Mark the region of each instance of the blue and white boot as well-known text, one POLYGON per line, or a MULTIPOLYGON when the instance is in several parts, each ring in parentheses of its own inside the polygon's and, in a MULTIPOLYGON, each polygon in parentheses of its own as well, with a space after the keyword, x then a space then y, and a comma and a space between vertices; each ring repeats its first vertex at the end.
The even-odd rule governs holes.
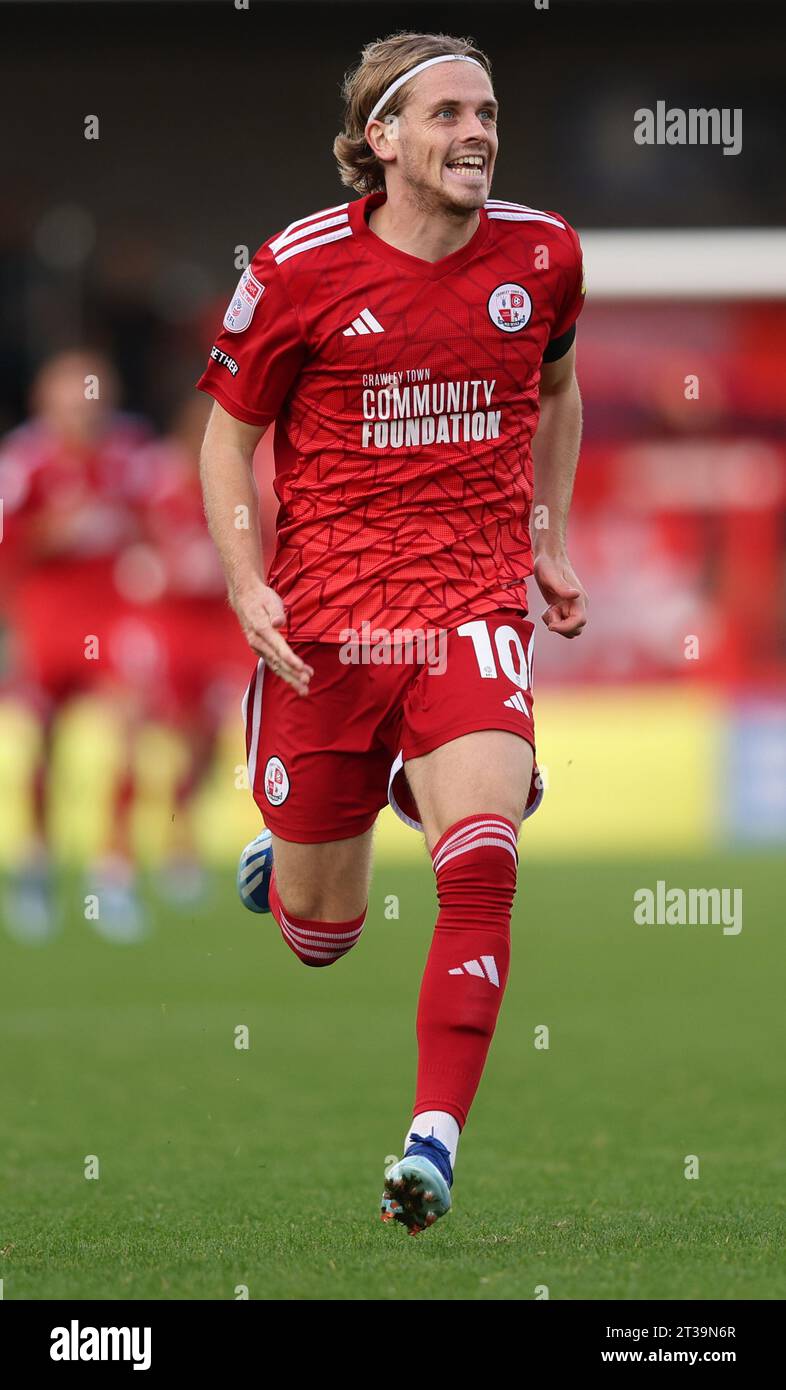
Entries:
POLYGON ((406 1226, 410 1235, 417 1235, 433 1224, 451 1208, 450 1188, 453 1180, 449 1149, 440 1140, 432 1136, 423 1137, 413 1133, 404 1157, 386 1171, 381 1207, 381 1218, 384 1222, 397 1221, 406 1226))
POLYGON ((270 911, 269 898, 269 891, 273 862, 272 835, 268 829, 263 829, 258 836, 245 847, 240 857, 237 874, 237 888, 241 901, 246 908, 255 913, 266 913, 270 911))

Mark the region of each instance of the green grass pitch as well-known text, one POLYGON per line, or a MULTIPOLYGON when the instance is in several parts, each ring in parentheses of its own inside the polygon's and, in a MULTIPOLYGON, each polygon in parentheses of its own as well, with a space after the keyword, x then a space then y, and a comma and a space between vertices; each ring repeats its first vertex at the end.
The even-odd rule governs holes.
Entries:
POLYGON ((61 935, 45 947, 22 946, 0 931, 3 1150, 0 1267, 5 1299, 233 1299, 242 1285, 251 1299, 409 1299, 532 1300, 543 1285, 552 1299, 781 1299, 786 1296, 784 1154, 778 1123, 783 1091, 783 869, 768 855, 612 864, 527 864, 525 831, 514 920, 512 975, 483 1083, 460 1146, 452 1213, 417 1239, 378 1220, 384 1157, 400 1153, 415 1077, 415 1001, 435 914, 429 865, 377 865, 366 931, 358 948, 327 971, 303 968, 283 945, 271 917, 254 918, 238 905, 229 879, 217 883, 209 904, 182 916, 157 910, 149 938, 136 946, 109 945, 74 910, 61 935), (740 936, 724 936, 720 926, 634 926, 633 891, 662 877, 671 886, 741 886, 745 916, 740 936), (392 893, 399 898, 399 920, 387 920, 383 901, 392 893), (233 1046, 238 1024, 251 1030, 248 1051, 233 1046), (84 1178, 87 1154, 101 1162, 98 1181, 84 1178), (535 1028, 550 1029, 549 1050, 535 1049, 535 1028), (699 1179, 684 1177, 686 1155, 699 1158, 699 1179))

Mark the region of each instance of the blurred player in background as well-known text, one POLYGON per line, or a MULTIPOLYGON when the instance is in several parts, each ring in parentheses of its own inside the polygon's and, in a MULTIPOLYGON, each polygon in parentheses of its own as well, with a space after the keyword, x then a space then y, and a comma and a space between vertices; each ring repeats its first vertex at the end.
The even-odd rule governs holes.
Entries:
POLYGON ((143 536, 126 560, 145 581, 144 619, 159 656, 157 678, 147 691, 146 710, 150 720, 173 731, 180 755, 172 793, 173 822, 160 866, 159 887, 170 902, 187 904, 204 893, 204 868, 194 843, 188 805, 213 766, 217 740, 224 726, 228 709, 235 709, 247 682, 248 648, 228 609, 224 576, 219 558, 207 531, 199 477, 199 455, 209 408, 206 398, 191 394, 176 407, 168 432, 145 445, 134 462, 144 480, 142 512, 143 536))
MULTIPOLYGON (((457 1145, 483 1071, 507 980, 520 822, 539 802, 531 687, 534 624, 526 617, 526 576, 533 573, 548 606, 543 618, 551 632, 574 638, 584 627, 586 597, 566 555, 566 526, 580 439, 581 405, 575 375, 575 323, 584 302, 579 239, 561 215, 489 197, 499 139, 489 61, 470 41, 439 35, 402 34, 370 45, 345 85, 345 129, 333 146, 343 181, 362 196, 299 219, 262 246, 241 278, 200 383, 215 399, 202 455, 208 521, 224 562, 231 602, 259 662, 246 696, 249 775, 268 827, 241 859, 240 894, 254 910, 272 912, 287 946, 308 966, 329 966, 358 943, 366 915, 374 821, 385 803, 427 838, 440 908, 421 989, 417 1021, 419 1059, 413 1122, 406 1131, 405 1156, 387 1171, 381 1215, 417 1234, 449 1209, 457 1145), (257 531, 237 522, 256 511, 251 463, 258 440, 274 418, 278 517, 277 549, 264 583, 257 531)), ((350 1147, 340 1158, 352 1181, 350 1147)))
POLYGON ((136 936, 142 925, 128 845, 127 817, 131 779, 129 729, 139 714, 141 694, 157 668, 155 651, 134 613, 133 596, 123 592, 123 555, 142 533, 141 501, 144 478, 136 460, 150 432, 146 424, 117 410, 118 380, 110 363, 96 351, 76 350, 58 354, 41 367, 31 389, 31 418, 4 439, 0 452, 0 489, 4 510, 4 535, 0 555, 3 611, 7 625, 1 765, 7 803, 18 802, 19 821, 7 839, 5 910, 9 927, 27 937, 45 937, 56 924, 49 847, 53 784, 57 783, 65 821, 83 808, 95 825, 94 858, 86 872, 85 892, 96 896, 96 928, 123 938, 136 936))

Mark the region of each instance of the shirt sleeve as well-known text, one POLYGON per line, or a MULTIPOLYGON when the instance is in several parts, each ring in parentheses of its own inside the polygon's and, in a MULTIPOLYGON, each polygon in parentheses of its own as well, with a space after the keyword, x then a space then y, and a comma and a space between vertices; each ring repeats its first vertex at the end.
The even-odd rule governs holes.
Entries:
POLYGON ((207 392, 230 414, 246 423, 265 426, 275 419, 301 368, 307 350, 297 313, 290 300, 269 246, 264 245, 241 275, 210 353, 208 364, 196 387, 207 392))
POLYGON ((568 331, 557 338, 551 338, 543 354, 543 363, 549 363, 560 360, 570 349, 576 337, 575 322, 568 331))
POLYGON ((575 323, 584 307, 586 288, 584 274, 582 249, 578 236, 573 228, 566 225, 569 235, 573 253, 563 273, 563 292, 550 336, 550 344, 563 337, 575 323))

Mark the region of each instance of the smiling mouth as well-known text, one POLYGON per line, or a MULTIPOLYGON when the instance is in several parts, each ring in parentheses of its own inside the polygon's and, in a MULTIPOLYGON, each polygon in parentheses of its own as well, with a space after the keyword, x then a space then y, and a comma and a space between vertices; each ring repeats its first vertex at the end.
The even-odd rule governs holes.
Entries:
POLYGON ((484 177, 486 172, 486 159, 482 156, 465 156, 446 163, 445 168, 453 174, 465 179, 470 180, 484 177))

